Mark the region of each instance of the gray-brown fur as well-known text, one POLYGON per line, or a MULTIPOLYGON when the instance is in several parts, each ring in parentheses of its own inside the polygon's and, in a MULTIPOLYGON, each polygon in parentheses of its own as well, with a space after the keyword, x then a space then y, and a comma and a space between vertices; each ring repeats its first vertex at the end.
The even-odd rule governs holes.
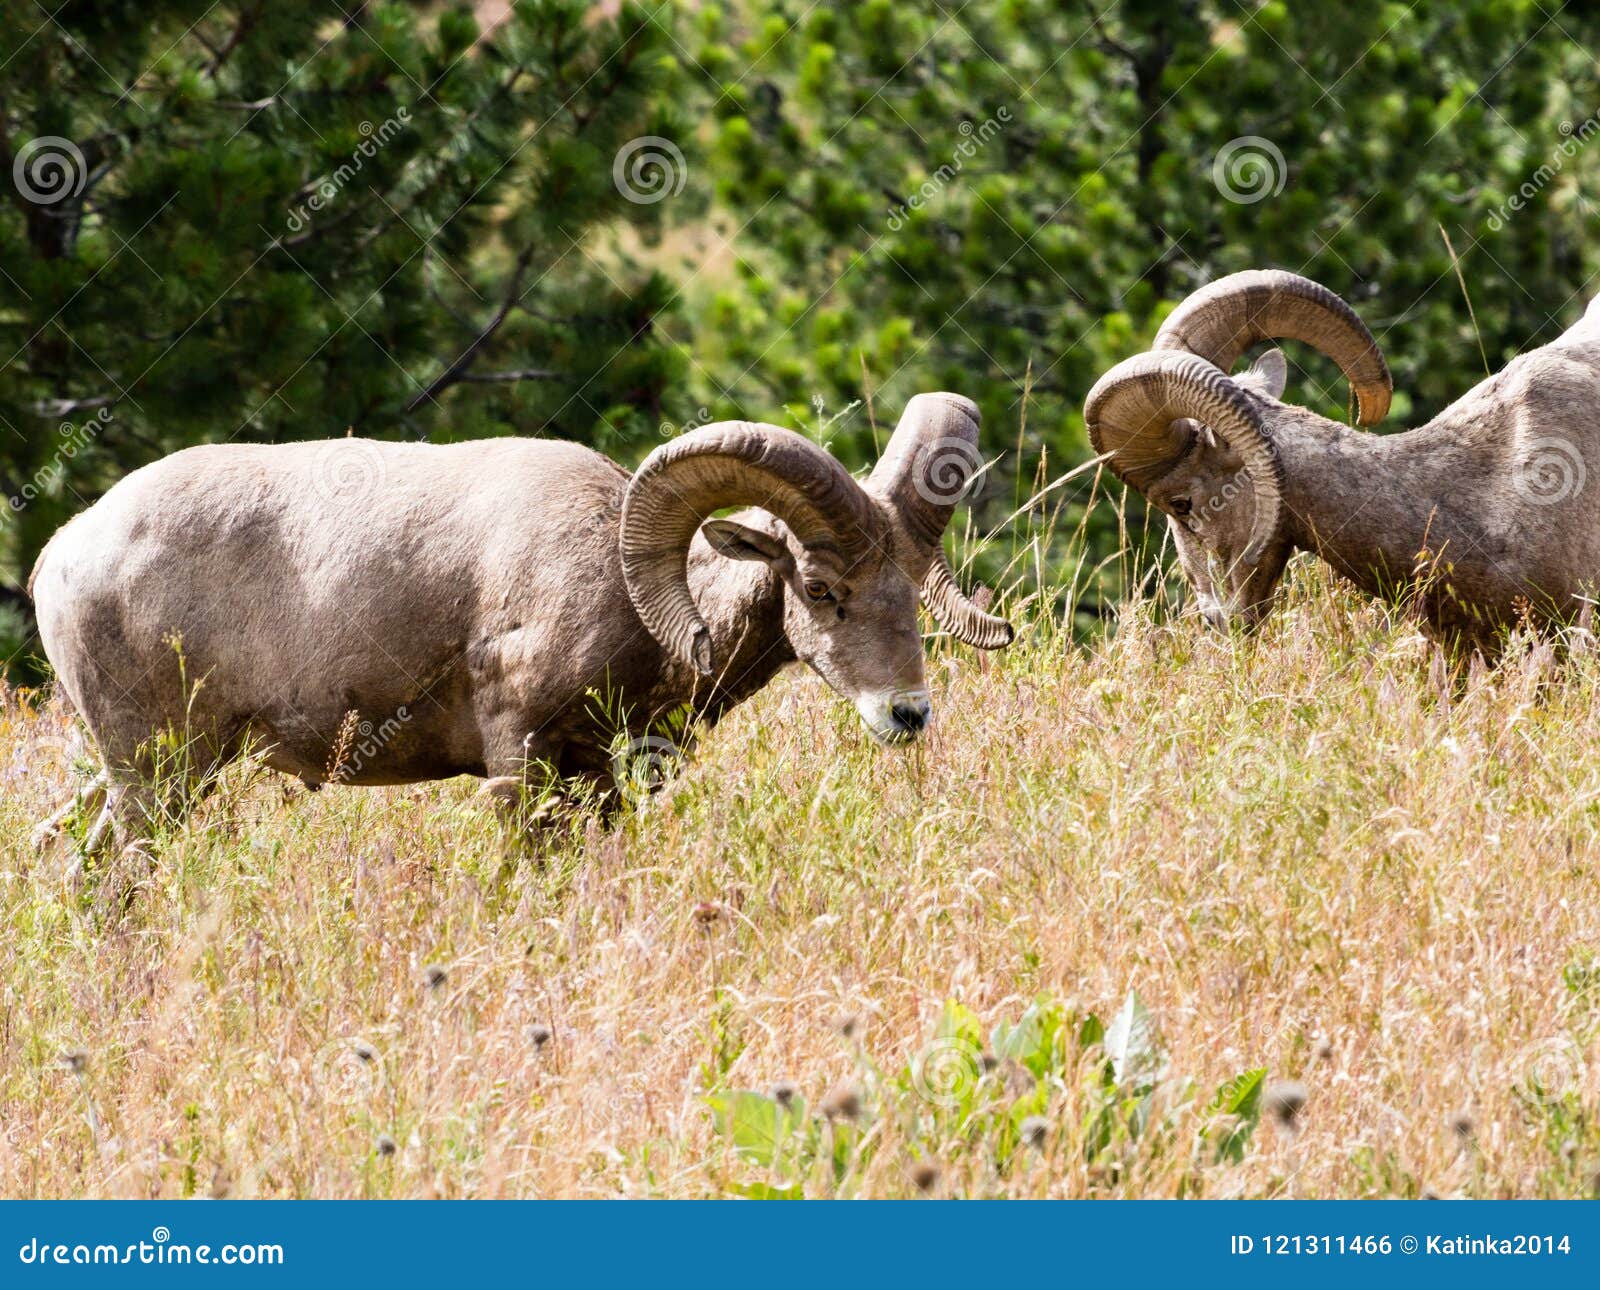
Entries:
MULTIPOLYGON (((779 518, 757 509, 695 533, 683 565, 693 598, 711 633, 712 674, 657 641, 641 622, 623 575, 618 529, 631 476, 602 455, 570 443, 509 438, 445 446, 342 440, 277 446, 223 445, 190 448, 131 474, 51 539, 30 581, 46 655, 108 768, 106 823, 126 836, 136 807, 148 807, 152 736, 169 728, 196 738, 200 766, 236 756, 249 742, 263 748, 267 764, 311 783, 394 784, 456 775, 519 776, 533 759, 606 786, 620 717, 633 735, 686 704, 708 725, 798 657, 857 701, 867 687, 924 695, 917 586, 936 556, 906 540, 890 506, 874 497, 886 535, 850 568, 819 571, 779 518), (799 584, 821 575, 831 584, 827 622, 799 584), (726 549, 736 534, 767 549, 730 558, 707 543, 707 531, 726 549), (342 725, 354 738, 334 766, 342 725)), ((926 718, 926 698, 903 721, 886 707, 881 737, 913 736, 926 718)))
MULTIPOLYGON (((1503 637, 1504 627, 1530 612, 1536 620, 1570 619, 1600 583, 1600 305, 1552 343, 1517 358, 1422 427, 1393 435, 1374 435, 1281 401, 1286 366, 1277 350, 1230 380, 1249 408, 1242 422, 1225 435, 1197 422, 1171 421, 1182 456, 1161 473, 1134 481, 1168 519, 1180 560, 1202 610, 1217 625, 1236 617, 1253 622, 1267 606, 1288 557, 1297 550, 1313 551, 1365 592, 1407 599, 1439 638, 1494 653, 1503 637), (1248 438, 1252 421, 1270 446, 1278 466, 1281 507, 1273 538, 1253 565, 1243 558, 1254 528, 1255 485, 1229 438, 1248 438)), ((1112 369, 1088 399, 1113 454, 1124 440, 1118 436, 1118 417, 1133 405, 1110 396, 1118 369, 1112 369)), ((1123 415, 1119 428, 1152 438, 1123 415)), ((1118 367, 1146 380, 1133 359, 1118 367)), ((1175 396, 1168 411, 1183 412, 1186 396, 1175 396)))

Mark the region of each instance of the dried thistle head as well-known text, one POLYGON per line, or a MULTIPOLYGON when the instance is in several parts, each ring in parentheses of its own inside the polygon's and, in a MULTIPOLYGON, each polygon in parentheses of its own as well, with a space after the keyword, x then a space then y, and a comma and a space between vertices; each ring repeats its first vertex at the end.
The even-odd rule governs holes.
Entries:
POLYGON ((835 1021, 835 1028, 847 1039, 856 1039, 861 1031, 861 1019, 858 1013, 851 1012, 840 1015, 835 1021))
POLYGON ((1464 1143, 1472 1138, 1474 1131, 1474 1124, 1470 1113, 1463 1108, 1450 1114, 1447 1118, 1447 1125, 1453 1135, 1464 1143))
POLYGON ((862 1107, 859 1089, 851 1082, 841 1082, 832 1089, 822 1102, 819 1109, 830 1119, 854 1120, 859 1117, 862 1107))
POLYGON ((440 964, 430 964, 423 967, 423 981, 428 988, 433 991, 441 990, 448 981, 448 970, 440 964))
POLYGON ((527 1028, 527 1036, 529 1040, 536 1049, 542 1049, 553 1039, 553 1032, 548 1025, 540 1023, 534 1023, 527 1028))
POLYGON ((721 907, 715 903, 702 901, 694 905, 693 916, 696 922, 703 927, 707 927, 717 921, 721 915, 721 907))
POLYGON ((89 1054, 86 1049, 74 1047, 63 1050, 61 1054, 61 1063, 64 1068, 75 1074, 81 1074, 87 1069, 89 1054))
POLYGON ((1025 1145, 1034 1149, 1042 1149, 1047 1142, 1051 1124, 1045 1116, 1033 1115, 1025 1118, 1019 1127, 1019 1136, 1025 1145))
POLYGON ((357 1040, 352 1045, 352 1051, 359 1061, 365 1064, 372 1064, 377 1060, 378 1054, 376 1049, 368 1042, 361 1040, 357 1040))
POLYGON ((381 1157, 393 1157, 397 1151, 397 1144, 394 1138, 387 1134, 382 1134, 375 1141, 375 1151, 381 1157))
POLYGON ((912 1181, 919 1191, 925 1194, 931 1194, 936 1188, 940 1179, 941 1172, 937 1163, 932 1161, 921 1161, 914 1166, 911 1172, 912 1181))
POLYGON ((789 1107, 794 1101, 798 1094, 797 1086, 791 1081, 784 1080, 776 1083, 772 1089, 772 1098, 785 1108, 789 1107))
POLYGON ((1283 1131, 1294 1132, 1298 1127, 1297 1120, 1307 1101, 1307 1090, 1305 1085, 1297 1081, 1284 1081, 1273 1082, 1265 1090, 1263 1105, 1267 1114, 1283 1131))

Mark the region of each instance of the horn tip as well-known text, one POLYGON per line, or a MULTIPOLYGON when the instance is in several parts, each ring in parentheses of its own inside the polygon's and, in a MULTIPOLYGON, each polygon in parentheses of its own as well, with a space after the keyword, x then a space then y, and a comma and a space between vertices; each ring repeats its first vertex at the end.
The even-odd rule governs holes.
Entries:
POLYGON ((1389 411, 1392 397, 1390 389, 1382 385, 1358 388, 1356 392, 1358 408, 1357 420, 1359 425, 1366 426, 1374 425, 1382 421, 1389 411))
POLYGON ((690 647, 690 656, 697 670, 701 675, 708 676, 714 674, 714 661, 709 629, 702 625, 695 628, 690 647))

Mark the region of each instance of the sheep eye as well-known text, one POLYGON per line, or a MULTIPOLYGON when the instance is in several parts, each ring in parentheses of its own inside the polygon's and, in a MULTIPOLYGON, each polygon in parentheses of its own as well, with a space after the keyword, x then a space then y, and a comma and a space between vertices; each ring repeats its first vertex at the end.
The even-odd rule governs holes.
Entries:
POLYGON ((1169 504, 1173 514, 1180 518, 1190 515, 1192 511, 1192 500, 1185 497, 1171 499, 1169 504))
POLYGON ((807 596, 814 601, 821 601, 829 598, 829 587, 825 582, 818 580, 809 580, 804 585, 804 589, 807 596))

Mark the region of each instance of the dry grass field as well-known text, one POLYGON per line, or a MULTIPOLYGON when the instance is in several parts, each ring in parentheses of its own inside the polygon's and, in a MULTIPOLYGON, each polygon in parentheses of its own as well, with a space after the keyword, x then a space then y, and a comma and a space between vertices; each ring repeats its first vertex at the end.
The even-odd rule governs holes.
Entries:
POLYGON ((789 677, 713 730, 668 787, 607 830, 588 823, 535 860, 507 861, 466 780, 411 789, 305 791, 242 767, 188 827, 163 840, 156 872, 122 921, 99 922, 62 849, 32 855, 27 828, 71 789, 66 719, 12 694, 0 712, 0 938, 0 1195, 115 1196, 1570 1196, 1591 1194, 1600 1157, 1600 657, 1521 640, 1502 669, 1450 677, 1409 621, 1333 588, 1314 565, 1296 565, 1279 611, 1255 638, 1229 641, 1134 605, 1103 644, 1076 648, 1042 615, 999 657, 932 647, 937 731, 910 754, 873 747, 851 711, 807 674, 789 677))

